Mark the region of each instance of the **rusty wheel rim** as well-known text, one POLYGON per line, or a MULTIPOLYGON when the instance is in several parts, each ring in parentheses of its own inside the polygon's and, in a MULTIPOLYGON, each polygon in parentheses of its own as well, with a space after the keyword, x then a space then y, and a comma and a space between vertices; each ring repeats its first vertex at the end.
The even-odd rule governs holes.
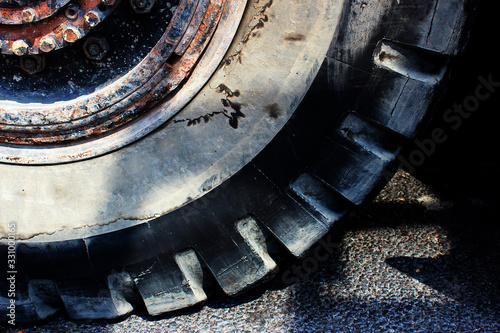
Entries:
MULTIPOLYGON (((67 162, 93 157, 115 150, 144 136, 166 122, 181 109, 215 70, 237 27, 231 14, 245 6, 246 1, 228 0, 180 0, 162 35, 144 57, 125 74, 115 78, 91 92, 71 99, 45 103, 19 103, 15 98, 0 100, 0 161, 9 163, 30 164, 49 164, 67 162), (194 82, 185 89, 188 79, 194 82)), ((83 7, 71 2, 54 13, 67 16, 68 9, 76 10, 70 14, 82 18, 88 29, 78 29, 79 39, 83 38, 83 49, 88 59, 99 54, 99 49, 106 49, 108 41, 98 35, 93 35, 85 15, 92 11, 95 5, 91 0, 83 7)), ((55 21, 51 18, 26 25, 0 25, 0 33, 2 37, 3 53, 12 53, 12 42, 5 39, 5 34, 12 33, 11 28, 29 29, 48 21, 51 25, 55 21)), ((37 55, 41 49, 35 47, 26 52, 21 59, 21 67, 40 66, 44 58, 37 55)), ((140 9, 135 3, 134 11, 141 14, 156 10, 141 2, 140 9)), ((57 52, 64 52, 64 34, 61 43, 56 37, 52 37, 56 44, 61 46, 57 52)), ((104 10, 110 11, 118 5, 119 1, 105 5, 104 10)), ((47 36, 46 34, 33 42, 27 41, 34 45, 47 36)), ((120 6, 128 5, 123 1, 120 6)), ((64 23, 63 30, 69 25, 64 23)))

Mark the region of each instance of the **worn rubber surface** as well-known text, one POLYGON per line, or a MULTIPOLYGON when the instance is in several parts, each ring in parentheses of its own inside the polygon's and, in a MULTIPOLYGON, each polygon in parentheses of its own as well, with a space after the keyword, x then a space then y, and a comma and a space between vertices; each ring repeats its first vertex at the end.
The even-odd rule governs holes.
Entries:
MULTIPOLYGON (((92 159, 72 163, 43 166, 0 165, 2 202, 1 223, 6 231, 9 223, 16 223, 16 322, 39 321, 64 310, 74 319, 117 318, 131 313, 136 306, 145 306, 149 314, 156 315, 202 303, 213 288, 220 288, 230 296, 272 276, 277 269, 276 255, 287 252, 299 257, 325 234, 352 206, 361 204, 379 190, 395 169, 399 152, 424 125, 444 88, 452 58, 463 49, 476 1, 383 1, 376 3, 356 1, 254 1, 248 3, 234 41, 217 71, 191 102, 168 123, 147 137, 115 152, 92 159)), ((2 320, 8 319, 8 280, 1 279, 0 312, 2 320)), ((7 259, 8 241, 4 235, 1 255, 7 259)), ((2 258, 3 271, 8 272, 7 262, 2 258)))

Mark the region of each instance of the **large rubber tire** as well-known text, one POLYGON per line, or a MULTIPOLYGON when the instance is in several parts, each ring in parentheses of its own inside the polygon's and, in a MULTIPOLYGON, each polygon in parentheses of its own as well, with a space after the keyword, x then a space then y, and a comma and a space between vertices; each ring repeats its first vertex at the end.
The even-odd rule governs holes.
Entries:
POLYGON ((144 138, 105 155, 70 163, 43 165, 0 164, 1 209, 0 213, 2 272, 8 272, 9 230, 15 228, 15 298, 7 296, 12 284, 4 277, 0 282, 0 318, 8 322, 10 301, 14 298, 16 323, 39 321, 64 310, 74 319, 117 318, 128 314, 143 304, 152 316, 202 303, 211 289, 220 288, 230 296, 270 277, 277 268, 274 258, 276 248, 300 257, 335 225, 350 208, 371 198, 390 177, 400 162, 397 157, 402 148, 421 130, 442 94, 453 57, 463 50, 477 2, 464 0, 327 1, 249 0, 234 39, 217 70, 191 101, 166 124, 144 138))

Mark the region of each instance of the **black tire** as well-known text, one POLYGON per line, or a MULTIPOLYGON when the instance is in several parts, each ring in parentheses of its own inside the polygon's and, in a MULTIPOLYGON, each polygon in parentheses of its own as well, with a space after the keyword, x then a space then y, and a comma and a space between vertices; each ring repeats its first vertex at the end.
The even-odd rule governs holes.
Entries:
MULTIPOLYGON (((453 58, 464 49, 477 1, 457 0, 424 2, 416 0, 369 3, 355 0, 338 3, 317 0, 306 5, 274 0, 253 0, 248 3, 235 39, 214 75, 187 106, 168 122, 147 137, 104 155, 71 163, 40 165, 1 164, 3 221, 1 256, 8 259, 9 246, 15 244, 15 274, 4 258, 2 270, 16 279, 13 285, 5 277, 0 282, 0 317, 7 322, 11 320, 9 306, 15 301, 15 323, 40 321, 65 310, 72 319, 120 318, 143 305, 152 316, 203 303, 211 289, 220 288, 228 295, 234 295, 272 276, 277 269, 274 256, 281 251, 301 256, 322 237, 354 206, 369 200, 388 180, 401 162, 397 158, 402 149, 424 127, 443 92, 453 58), (106 188, 113 194, 102 206, 79 207, 66 202, 84 197, 79 188, 91 188, 98 182, 100 191, 106 188), (203 172, 174 174, 175 181, 164 187, 160 184, 167 170, 180 168, 183 164, 203 172), (176 162, 171 162, 156 149, 161 146, 174 151, 176 162), (192 141, 164 141, 167 130, 192 141), (29 192, 35 181, 39 202, 18 191, 29 192), (281 41, 265 49, 261 43, 273 35, 281 41), (176 184, 184 184, 176 196, 160 192, 166 188, 172 190, 176 184), (29 228, 24 214, 41 222, 36 228, 29 228), (301 18, 307 22, 283 26, 284 19, 301 18), (8 237, 11 224, 18 235, 14 243, 8 237), (147 171, 145 165, 154 165, 160 172, 147 171), (225 152, 213 160, 209 157, 218 150, 225 152), (12 194, 24 201, 12 205, 12 194), (212 101, 219 103, 219 109, 210 109, 212 101), (276 64, 290 59, 290 67, 276 64), (54 173, 53 178, 44 179, 44 173, 54 173), (66 213, 54 214, 53 206, 66 213), (72 225, 68 215, 80 222, 72 225)), ((96 192, 96 197, 109 194, 96 192)))

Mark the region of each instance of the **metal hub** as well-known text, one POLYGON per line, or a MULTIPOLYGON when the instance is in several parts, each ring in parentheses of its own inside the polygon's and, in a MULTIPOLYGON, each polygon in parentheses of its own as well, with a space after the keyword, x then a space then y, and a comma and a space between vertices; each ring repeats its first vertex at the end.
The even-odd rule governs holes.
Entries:
MULTIPOLYGON (((165 7, 158 12, 153 0, 131 0, 129 4, 111 0, 104 2, 100 0, 74 1, 63 4, 46 19, 28 24, 0 24, 0 34, 3 54, 8 64, 11 52, 21 57, 20 68, 33 77, 26 79, 38 88, 25 93, 32 96, 27 104, 20 92, 8 85, 24 87, 11 80, 6 86, 8 91, 0 91, 0 161, 12 163, 53 163, 90 157, 110 151, 141 137, 160 125, 137 120, 149 117, 156 104, 172 97, 189 75, 207 47, 231 0, 185 0, 162 3, 165 7), (66 98, 45 90, 37 94, 37 89, 43 90, 40 83, 53 84, 50 78, 50 61, 37 55, 42 52, 59 53, 66 56, 73 54, 77 44, 85 57, 77 73, 74 67, 78 67, 77 63, 67 65, 67 82, 71 82, 75 76, 87 74, 91 70, 95 70, 94 77, 104 72, 101 66, 95 66, 95 61, 103 61, 111 49, 116 51, 121 46, 112 39, 117 39, 103 23, 99 33, 86 35, 103 20, 116 6, 131 8, 133 14, 139 16, 156 15, 166 21, 166 27, 154 44, 144 54, 121 54, 106 59, 105 67, 117 67, 107 72, 109 77, 99 78, 96 83, 84 82, 73 98, 66 98), (96 142, 85 154, 79 153, 78 143, 96 142), (124 133, 136 133, 119 144, 114 139, 124 133), (54 148, 65 147, 66 156, 60 156, 54 148), (122 57, 131 60, 125 67, 122 57), (76 43, 82 37, 84 43, 76 43), (100 79, 106 84, 98 84, 100 79)), ((134 37, 130 31, 130 51, 147 42, 134 37)), ((22 7, 8 7, 8 1, 1 1, 2 10, 18 10, 22 7)), ((24 2, 32 9, 46 2, 24 2)), ((13 74, 14 81, 23 81, 24 76, 13 74)), ((128 23, 114 21, 110 18, 112 25, 119 26, 128 23)), ((125 10, 118 18, 127 17, 127 9, 120 9, 125 10)), ((52 90, 67 88, 55 86, 52 90)))

